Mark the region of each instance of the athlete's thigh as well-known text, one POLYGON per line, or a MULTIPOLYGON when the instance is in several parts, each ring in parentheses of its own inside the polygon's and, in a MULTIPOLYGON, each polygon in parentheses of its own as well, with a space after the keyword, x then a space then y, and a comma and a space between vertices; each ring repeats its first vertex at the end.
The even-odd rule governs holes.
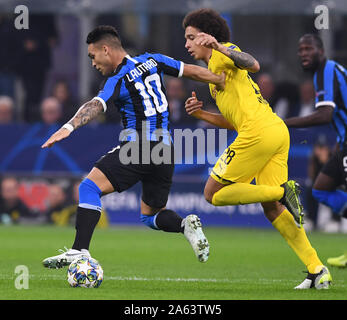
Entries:
POLYGON ((280 153, 273 156, 256 176, 256 184, 262 185, 277 186, 281 185, 287 181, 288 181, 288 163, 287 165, 288 157, 288 153, 280 153))
POLYGON ((288 130, 284 125, 282 127, 281 125, 271 129, 273 136, 272 142, 269 138, 269 143, 273 143, 274 146, 276 146, 276 151, 268 160, 264 167, 260 170, 256 176, 256 184, 274 186, 278 186, 284 183, 288 180, 288 156, 290 145, 290 140, 288 130))
POLYGON ((314 183, 313 188, 314 189, 322 191, 332 191, 336 189, 340 184, 334 178, 329 175, 328 175, 321 171, 316 178, 314 183))
POLYGON ((93 168, 87 176, 86 178, 87 178, 94 182, 99 188, 101 190, 102 194, 106 194, 114 192, 114 187, 105 175, 101 170, 95 167, 93 167, 93 168))
POLYGON ((313 188, 319 190, 331 191, 336 189, 339 185, 346 184, 347 172, 347 153, 345 148, 343 150, 336 152, 323 167, 321 171, 315 180, 313 188))
MULTIPOLYGON (((95 164, 95 168, 94 172, 100 172, 106 177, 108 181, 113 187, 113 191, 121 192, 127 190, 138 182, 149 172, 150 168, 150 164, 130 163, 124 163, 120 156, 120 152, 121 148, 126 145, 122 145, 117 147, 113 149, 105 155, 100 158, 95 164)), ((107 191, 111 190, 110 189, 110 185, 108 185, 107 191)))
POLYGON ((256 175, 264 166, 267 163, 268 159, 271 155, 264 151, 263 145, 264 141, 259 137, 252 140, 241 137, 237 137, 233 143, 226 149, 217 161, 211 173, 212 178, 222 184, 227 184, 235 182, 250 183, 256 175))

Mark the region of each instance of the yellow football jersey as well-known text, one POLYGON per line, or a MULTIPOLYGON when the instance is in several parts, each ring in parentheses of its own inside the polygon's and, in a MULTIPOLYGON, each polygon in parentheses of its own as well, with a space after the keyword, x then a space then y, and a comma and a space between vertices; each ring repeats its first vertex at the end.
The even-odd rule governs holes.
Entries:
MULTIPOLYGON (((266 100, 261 95, 258 85, 251 78, 246 70, 243 70, 236 66, 233 60, 216 50, 212 50, 212 54, 208 64, 208 69, 217 74, 219 74, 224 71, 226 76, 225 90, 217 91, 215 85, 209 84, 211 96, 215 99, 217 105, 221 113, 234 127, 237 132, 251 132, 255 133, 265 127, 280 123, 282 120, 274 113, 266 100)), ((222 44, 234 50, 242 52, 237 46, 231 43, 224 43, 222 44)))

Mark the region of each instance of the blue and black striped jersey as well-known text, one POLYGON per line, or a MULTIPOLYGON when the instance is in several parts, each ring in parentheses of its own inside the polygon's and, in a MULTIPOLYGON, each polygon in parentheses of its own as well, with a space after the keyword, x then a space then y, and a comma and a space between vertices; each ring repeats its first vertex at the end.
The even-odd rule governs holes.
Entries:
POLYGON ((133 57, 127 55, 111 76, 107 78, 98 94, 95 98, 101 101, 104 107, 104 112, 109 107, 117 107, 121 115, 122 122, 124 127, 123 133, 125 141, 134 141, 136 137, 143 138, 152 141, 158 141, 157 133, 159 128, 163 132, 170 133, 169 120, 169 109, 163 79, 164 74, 176 77, 182 76, 184 67, 184 63, 158 53, 146 53, 133 57))
POLYGON ((338 143, 342 144, 347 141, 347 71, 343 66, 332 60, 325 60, 318 68, 314 75, 314 84, 316 95, 315 108, 328 105, 334 107, 334 111, 332 120, 332 124, 336 132, 338 143))

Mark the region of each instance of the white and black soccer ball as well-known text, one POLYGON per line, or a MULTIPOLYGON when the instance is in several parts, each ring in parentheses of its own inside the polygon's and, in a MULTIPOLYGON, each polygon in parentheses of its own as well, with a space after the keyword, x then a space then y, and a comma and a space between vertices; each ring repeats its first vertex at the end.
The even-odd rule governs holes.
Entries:
POLYGON ((69 283, 71 287, 77 287, 96 288, 100 286, 103 280, 103 270, 101 266, 98 261, 90 257, 83 257, 75 260, 70 264, 67 273, 69 283))

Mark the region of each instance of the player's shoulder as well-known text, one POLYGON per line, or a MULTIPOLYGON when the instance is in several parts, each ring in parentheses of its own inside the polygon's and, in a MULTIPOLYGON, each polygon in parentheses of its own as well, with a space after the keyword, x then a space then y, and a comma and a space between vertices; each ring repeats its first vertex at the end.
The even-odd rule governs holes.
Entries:
MULTIPOLYGON (((219 61, 227 59, 227 58, 224 54, 217 50, 212 50, 212 58, 215 58, 211 60, 217 62, 219 61)), ((237 51, 241 51, 239 47, 235 44, 230 42, 223 42, 222 45, 230 49, 237 51)))
POLYGON ((323 86, 327 85, 333 81, 335 70, 337 69, 341 72, 347 75, 345 68, 335 61, 330 59, 326 59, 319 63, 319 64, 316 69, 313 76, 315 86, 323 86))
POLYGON ((233 50, 241 51, 241 50, 236 44, 229 42, 226 42, 222 43, 223 45, 233 50))
POLYGON ((330 64, 332 68, 337 69, 341 72, 347 75, 347 71, 346 68, 336 61, 332 60, 327 60, 327 65, 328 63, 330 64))
POLYGON ((147 52, 148 56, 152 58, 156 61, 160 63, 163 62, 172 62, 176 60, 172 57, 165 54, 154 52, 147 52))

